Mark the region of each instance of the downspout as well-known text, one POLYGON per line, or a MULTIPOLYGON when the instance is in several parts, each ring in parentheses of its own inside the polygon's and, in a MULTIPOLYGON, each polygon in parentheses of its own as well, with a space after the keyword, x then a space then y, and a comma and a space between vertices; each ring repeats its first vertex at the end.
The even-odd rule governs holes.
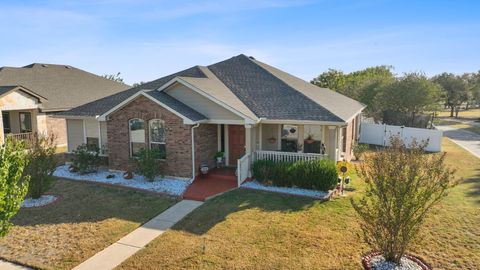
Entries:
POLYGON ((192 126, 191 131, 191 136, 192 144, 191 142, 192 148, 192 180, 196 179, 195 178, 196 167, 195 164, 195 152, 194 135, 194 129, 198 127, 199 127, 200 124, 198 122, 196 125, 192 126))

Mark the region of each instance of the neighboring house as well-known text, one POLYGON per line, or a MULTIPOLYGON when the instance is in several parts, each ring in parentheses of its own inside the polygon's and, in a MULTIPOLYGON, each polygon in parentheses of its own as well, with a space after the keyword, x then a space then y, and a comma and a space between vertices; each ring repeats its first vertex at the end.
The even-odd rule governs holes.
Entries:
POLYGON ((333 160, 350 159, 354 140, 358 137, 360 114, 365 106, 354 100, 328 89, 321 88, 245 55, 240 55, 209 66, 196 66, 61 113, 61 117, 67 118, 69 151, 86 142, 91 142, 103 148, 108 159, 110 168, 121 170, 131 169, 133 156, 143 147, 165 150, 167 156, 161 161, 165 175, 191 178, 197 174, 201 162, 214 167, 214 156, 217 151, 224 151, 226 165, 236 166, 252 155, 268 155, 281 159, 304 157, 329 158, 333 160))
POLYGON ((0 67, 0 121, 0 143, 4 142, 5 136, 10 136, 18 139, 27 140, 31 139, 35 133, 52 134, 56 135, 56 142, 58 146, 67 146, 66 123, 64 119, 51 117, 52 115, 113 94, 130 88, 130 86, 110 80, 70 66, 64 65, 40 64, 32 64, 22 67, 0 67))

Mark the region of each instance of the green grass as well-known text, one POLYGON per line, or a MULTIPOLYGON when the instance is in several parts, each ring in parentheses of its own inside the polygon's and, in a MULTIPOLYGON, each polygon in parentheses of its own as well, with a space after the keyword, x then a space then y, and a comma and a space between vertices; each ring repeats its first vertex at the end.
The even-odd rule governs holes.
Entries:
MULTIPOLYGON (((327 202, 320 202, 315 200, 246 190, 235 190, 213 199, 207 202, 150 244, 121 265, 118 269, 314 269, 361 269, 360 256, 370 249, 362 242, 356 216, 347 197, 327 202)), ((410 251, 423 257, 437 269, 480 269, 480 161, 447 139, 443 143, 443 148, 447 153, 447 164, 457 169, 456 176, 464 179, 435 210, 436 214, 428 220, 422 234, 410 251)), ((355 177, 353 183, 354 191, 348 194, 352 197, 360 196, 364 190, 361 181, 355 177)))
POLYGON ((163 211, 174 203, 172 199, 137 191, 64 180, 58 180, 48 193, 61 195, 62 199, 56 203, 48 206, 37 208, 22 209, 12 220, 15 225, 6 237, 0 239, 0 258, 43 269, 70 269, 116 241, 159 213, 163 211))

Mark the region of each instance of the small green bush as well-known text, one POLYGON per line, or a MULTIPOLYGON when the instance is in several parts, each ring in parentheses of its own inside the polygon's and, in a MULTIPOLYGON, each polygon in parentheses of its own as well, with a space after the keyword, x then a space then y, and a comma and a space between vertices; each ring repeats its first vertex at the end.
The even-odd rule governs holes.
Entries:
POLYGON ((148 181, 152 182, 156 176, 160 175, 161 173, 160 165, 158 160, 163 156, 161 151, 153 149, 148 149, 142 148, 138 153, 137 157, 135 159, 137 167, 137 172, 145 177, 148 181))
POLYGON ((357 160, 362 160, 362 157, 365 152, 369 149, 369 146, 367 144, 363 144, 355 143, 352 150, 353 150, 354 155, 357 160))
POLYGON ((40 198, 50 187, 53 182, 53 178, 52 176, 57 164, 57 158, 55 154, 56 151, 55 136, 47 136, 36 135, 32 143, 27 156, 29 163, 25 170, 25 175, 30 175, 30 181, 28 195, 35 199, 40 198))
POLYGON ((335 163, 329 160, 303 161, 293 162, 278 162, 270 160, 258 160, 253 163, 252 169, 254 177, 260 182, 264 184, 286 187, 298 187, 326 191, 333 189, 337 183, 337 173, 335 163))
POLYGON ((99 161, 100 161, 99 155, 100 149, 94 145, 89 145, 83 144, 79 146, 73 151, 74 155, 73 164, 74 168, 79 172, 77 173, 83 174, 95 172, 98 170, 99 161))

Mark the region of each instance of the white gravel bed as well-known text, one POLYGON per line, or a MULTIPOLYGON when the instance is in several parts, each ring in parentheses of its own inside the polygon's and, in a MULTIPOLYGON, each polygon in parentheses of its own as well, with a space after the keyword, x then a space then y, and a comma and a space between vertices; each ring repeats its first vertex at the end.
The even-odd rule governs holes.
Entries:
POLYGON ((382 255, 378 255, 371 258, 370 261, 373 270, 422 270, 422 268, 415 262, 405 257, 401 257, 400 265, 396 265, 396 264, 391 262, 387 262, 383 256, 382 255))
POLYGON ((268 186, 263 185, 255 180, 253 181, 246 182, 241 185, 241 187, 251 189, 267 191, 286 194, 311 197, 321 199, 328 199, 329 197, 329 193, 321 191, 305 189, 301 188, 268 186))
POLYGON ((49 204, 52 203, 58 199, 58 197, 53 195, 42 195, 40 198, 36 199, 30 198, 26 198, 22 204, 21 208, 27 208, 44 206, 49 204))
POLYGON ((147 181, 143 176, 134 174, 134 178, 127 180, 123 178, 123 173, 115 171, 116 172, 109 171, 105 169, 99 169, 98 172, 81 175, 77 173, 72 173, 68 170, 69 166, 64 164, 63 166, 59 166, 53 174, 54 176, 76 180, 88 181, 104 183, 129 187, 141 189, 161 193, 165 193, 176 196, 179 196, 183 194, 192 181, 190 180, 171 179, 158 177, 152 182, 147 181), (113 175, 113 178, 107 178, 108 175, 113 175))

